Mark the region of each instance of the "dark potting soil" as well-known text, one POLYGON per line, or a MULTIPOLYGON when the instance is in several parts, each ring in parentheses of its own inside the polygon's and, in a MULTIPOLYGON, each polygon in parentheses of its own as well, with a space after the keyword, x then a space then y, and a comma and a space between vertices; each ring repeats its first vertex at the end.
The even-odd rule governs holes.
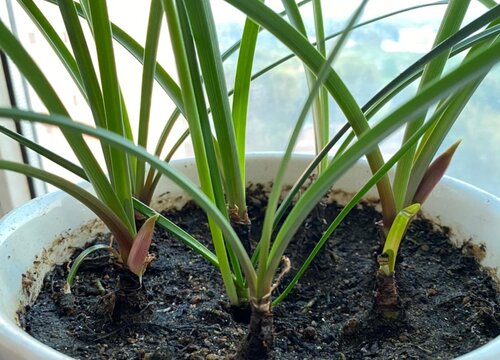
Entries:
MULTIPOLYGON (((500 333, 499 297, 494 282, 476 263, 474 257, 482 255, 479 247, 467 245, 460 249, 454 248, 447 239, 446 230, 435 231, 428 221, 421 219, 414 220, 406 237, 398 260, 397 279, 405 313, 404 321, 393 324, 378 320, 373 316, 374 282, 377 268, 376 255, 381 249, 376 222, 381 217, 371 206, 364 204, 355 208, 332 236, 292 293, 274 311, 275 337, 271 359, 449 359, 477 348, 500 333)), ((139 310, 122 314, 121 319, 112 319, 109 311, 116 285, 116 266, 106 253, 97 253, 83 264, 73 287, 74 303, 67 304, 61 294, 67 272, 67 264, 58 267, 46 277, 43 289, 36 303, 21 316, 23 326, 29 334, 63 353, 79 359, 230 359, 247 333, 247 326, 228 305, 218 271, 163 230, 157 228, 151 251, 156 257, 144 276, 144 298, 139 310)), ((295 237, 287 253, 293 268, 282 281, 281 290, 288 282, 319 238, 321 232, 340 210, 339 206, 332 204, 312 212, 316 217, 308 220, 295 237)), ((168 213, 168 217, 206 244, 211 244, 205 215, 191 203, 178 212, 168 213)), ((261 191, 252 191, 249 200, 253 240, 258 239, 266 201, 261 191)), ((108 242, 104 235, 95 242, 108 242)))

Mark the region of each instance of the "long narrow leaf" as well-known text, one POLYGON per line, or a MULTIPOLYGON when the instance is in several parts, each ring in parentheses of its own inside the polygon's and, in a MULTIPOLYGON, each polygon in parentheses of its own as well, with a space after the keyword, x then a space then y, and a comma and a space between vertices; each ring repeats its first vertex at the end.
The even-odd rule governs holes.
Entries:
POLYGON ((117 255, 116 250, 112 247, 108 245, 104 244, 96 244, 89 247, 80 253, 76 259, 74 260, 72 265, 69 271, 66 279, 66 283, 64 289, 65 293, 71 292, 71 287, 73 284, 77 274, 79 268, 85 259, 92 253, 101 250, 106 250, 113 255, 117 255))
MULTIPOLYGON (((439 120, 434 127, 428 130, 421 142, 417 151, 412 170, 405 201, 408 203, 413 199, 430 163, 437 152, 447 134, 478 87, 487 75, 485 74, 461 89, 451 96, 444 102, 442 101, 438 108, 442 107, 446 109, 440 116, 439 120)), ((473 57, 483 49, 500 43, 500 36, 495 39, 487 43, 475 45, 464 58, 463 62, 467 62, 469 58, 473 57)), ((489 27, 499 26, 500 20, 500 16, 499 19, 495 20, 489 27)))
MULTIPOLYGON (((471 0, 451 0, 448 6, 435 39, 434 47, 450 36, 457 32, 464 18, 471 0)), ((401 159, 397 166, 393 184, 394 194, 397 212, 401 211, 405 205, 406 193, 417 146, 415 146, 401 159)), ((428 83, 440 77, 448 60, 450 49, 427 64, 420 80, 419 91, 428 83)), ((409 137, 421 126, 425 119, 426 113, 422 113, 420 117, 409 123, 406 127, 402 142, 406 142, 409 137)))
MULTIPOLYGON (((368 120, 373 117, 376 113, 396 95, 421 76, 423 71, 423 66, 454 44, 457 40, 466 36, 473 31, 484 22, 489 22, 493 14, 484 14, 488 17, 481 16, 481 22, 477 22, 480 18, 474 21, 460 30, 427 53, 411 65, 382 89, 361 108, 368 120)), ((450 54, 450 58, 460 54, 474 46, 487 42, 499 35, 500 35, 500 25, 495 25, 460 42, 453 46, 450 54)), ((339 148, 337 155, 340 155, 349 145, 355 136, 352 131, 339 148)), ((345 133, 348 129, 347 124, 339 131, 345 133)), ((496 16, 500 16, 500 8, 496 8, 496 16)))
MULTIPOLYGON (((426 61, 429 61, 433 56, 437 56, 438 51, 444 51, 442 46, 450 46, 455 40, 449 38, 442 43, 416 62, 403 72, 404 76, 398 75, 398 81, 402 84, 396 85, 397 82, 392 82, 367 103, 362 108, 368 118, 374 115, 378 109, 407 85, 413 82, 415 78, 419 77, 422 72, 417 70, 422 68, 426 61), (383 102, 379 102, 377 108, 373 107, 377 100, 380 101, 384 92, 387 92, 383 102), (408 78, 411 73, 415 73, 412 77, 408 78)), ((274 226, 275 228, 285 212, 300 189, 310 176, 322 158, 326 157, 328 153, 349 129, 348 123, 342 127, 322 151, 316 156, 314 160, 301 175, 300 179, 295 183, 282 202, 277 212, 274 226)), ((492 27, 461 42, 454 47, 450 56, 454 56, 479 43, 486 41, 492 37, 499 35, 500 31, 500 25, 492 27)), ((354 137, 352 133, 339 149, 338 156, 345 150, 354 137)))
MULTIPOLYGON (((150 10, 146 39, 144 54, 140 104, 139 117, 138 137, 137 144, 147 149, 148 142, 149 128, 153 87, 154 75, 156 64, 156 60, 160 34, 161 29, 162 9, 160 0, 152 0, 150 10)), ((134 194, 141 194, 143 190, 145 174, 145 163, 138 161, 136 167, 136 185, 134 188, 134 194)))
POLYGON ((430 137, 421 141, 425 141, 425 147, 419 153, 413 165, 411 175, 406 194, 405 202, 410 202, 414 198, 431 162, 437 152, 445 137, 448 133, 462 111, 465 107, 476 88, 479 86, 485 75, 465 87, 452 96, 440 106, 444 111, 434 115, 439 118, 434 128, 430 129, 430 137))
MULTIPOLYGON (((324 104, 321 93, 314 101, 312 105, 313 124, 314 132, 316 154, 320 152, 320 151, 328 141, 329 119, 324 117, 327 113, 323 108, 324 104)), ((295 0, 282 0, 282 3, 285 9, 287 15, 294 27, 305 37, 307 37, 306 29, 299 8, 295 2, 295 0)), ((324 45, 324 36, 322 23, 318 24, 319 21, 317 11, 321 12, 321 8, 318 1, 313 1, 314 12, 314 21, 317 32, 320 24, 319 38, 317 33, 318 45, 320 44, 324 45)), ((309 90, 311 90, 315 82, 315 76, 304 63, 305 74, 309 90)), ((318 169, 318 173, 320 173, 326 168, 327 162, 322 160, 318 169)), ((325 56, 324 47, 318 46, 318 47, 318 51, 323 57, 325 56)))
POLYGON ((4 134, 14 140, 18 143, 34 151, 44 157, 50 160, 59 165, 63 168, 69 171, 78 176, 83 180, 88 180, 87 176, 82 168, 63 157, 34 142, 27 138, 9 129, 2 125, 0 125, 0 132, 4 134))
POLYGON ((84 85, 75 59, 47 18, 43 14, 35 3, 31 0, 18 0, 18 2, 33 21, 53 49, 59 57, 73 79, 83 96, 87 99, 84 85))
POLYGON ((184 2, 189 19, 198 55, 207 97, 209 101, 218 143, 219 149, 224 155, 222 159, 222 171, 225 179, 227 200, 230 210, 235 209, 240 221, 246 221, 247 215, 245 196, 245 188, 242 180, 238 155, 238 151, 229 101, 227 95, 228 94, 215 25, 209 1, 189 1, 184 2))
MULTIPOLYGON (((156 63, 155 78, 159 84, 166 92, 178 108, 184 113, 184 106, 182 100, 181 92, 179 87, 165 69, 160 65, 156 63)), ((113 37, 119 43, 135 57, 138 61, 142 63, 144 56, 144 48, 124 30, 114 24, 111 24, 113 37)), ((81 4, 74 2, 78 15, 84 18, 88 18, 83 10, 81 4)), ((54 5, 58 5, 57 0, 44 0, 54 5)))
MULTIPOLYGON (((315 132, 316 141, 315 139, 316 154, 320 153, 322 149, 326 146, 329 140, 329 114, 328 91, 324 88, 322 88, 318 97, 319 107, 321 113, 318 119, 317 128, 315 132)), ((316 39, 316 45, 319 52, 324 56, 326 56, 326 43, 324 26, 323 21, 323 12, 321 2, 321 0, 312 0, 316 39)), ((320 173, 324 171, 328 164, 328 158, 325 157, 320 164, 318 171, 320 173)))
MULTIPOLYGON (((459 30, 436 46, 430 51, 424 55, 402 72, 374 96, 365 106, 365 111, 367 111, 382 99, 389 90, 396 88, 407 79, 410 78, 421 70, 423 66, 454 47, 450 56, 453 56, 469 48, 468 42, 464 39, 496 19, 500 16, 500 6, 498 6, 490 10, 459 30)), ((484 30, 483 34, 488 37, 496 35, 484 30)), ((481 42, 482 37, 478 37, 477 41, 481 42)))
MULTIPOLYGON (((377 21, 403 13, 422 8, 431 6, 442 5, 446 5, 449 1, 439 1, 431 3, 423 4, 401 9, 397 11, 385 14, 381 16, 373 18, 364 22, 357 24, 354 29, 362 27, 377 21)), ((266 73, 285 62, 295 57, 295 53, 290 53, 292 54, 287 55, 260 70, 252 75, 252 80, 256 79, 266 73)), ((342 32, 335 32, 325 37, 325 41, 330 40, 340 35, 342 32)), ((313 42, 312 45, 317 45, 317 42, 313 42)), ((228 52, 223 53, 223 59, 225 59, 224 55, 228 52)))
MULTIPOLYGON (((146 202, 149 203, 151 200, 155 190, 161 178, 161 174, 154 171, 154 169, 150 169, 152 170, 148 173, 148 177, 146 180, 145 189, 147 190, 143 195, 146 202)), ((187 129, 178 139, 172 147, 166 156, 164 162, 170 162, 173 156, 180 147, 182 145, 189 135, 189 131, 187 129)))
MULTIPOLYGON (((154 153, 156 156, 160 157, 166 142, 173 128, 181 113, 177 107, 171 114, 162 130, 156 145, 154 153)), ((147 203, 149 202, 148 199, 150 199, 153 194, 155 189, 155 185, 153 185, 153 180, 157 175, 154 168, 150 168, 148 172, 142 192, 138 194, 138 198, 147 203)))
MULTIPOLYGON (((81 25, 72 0, 64 0, 59 3, 59 8, 72 48, 78 66, 77 70, 81 77, 84 90, 84 97, 88 103, 93 116, 95 125, 106 128, 107 124, 103 100, 102 93, 90 54, 81 25)), ((107 167, 111 170, 111 160, 109 150, 103 143, 101 146, 107 167)), ((112 171, 109 171, 110 176, 113 176, 112 171)))
MULTIPOLYGON (((184 40, 184 36, 188 34, 182 32, 182 27, 177 8, 173 0, 162 0, 162 4, 166 15, 173 50, 176 60, 177 70, 181 87, 186 113, 186 119, 188 123, 191 135, 198 173, 198 176, 203 192, 209 197, 212 207, 215 203, 215 196, 210 175, 210 166, 208 162, 202 128, 200 122, 200 116, 195 91, 193 87, 193 76, 190 70, 188 57, 184 40)), ((220 270, 226 290, 232 304, 238 304, 238 298, 227 258, 224 242, 220 231, 211 215, 209 214, 208 220, 216 253, 219 259, 225 259, 224 263, 220 263, 220 270)), ((250 277, 250 272, 255 271, 253 269, 246 269, 246 275, 250 277)), ((181 3, 181 12, 183 8, 181 3)))
MULTIPOLYGON (((112 42, 111 27, 108 16, 106 1, 91 1, 89 4, 92 18, 91 18, 99 66, 103 98, 106 112, 106 128, 122 136, 126 135, 126 127, 122 111, 121 93, 118 81, 114 52, 112 42)), ((115 149, 110 149, 111 170, 112 174, 111 178, 114 188, 126 214, 127 223, 132 234, 136 233, 132 199, 132 191, 130 163, 127 155, 120 151, 115 149)), ((64 0, 72 2, 73 0, 64 0)))
MULTIPOLYGON (((86 97, 93 115, 94 120, 96 125, 102 127, 106 128, 106 117, 104 111, 104 106, 101 89, 98 80, 92 61, 82 28, 72 0, 63 0, 59 2, 59 9, 61 13, 75 57, 85 90, 86 97)), ((106 151, 104 156, 109 156, 106 151)))
POLYGON ((244 186, 246 181, 245 166, 246 133, 247 113, 248 109, 252 71, 258 34, 260 29, 258 25, 249 19, 246 19, 242 36, 235 76, 233 96, 232 115, 237 146, 239 162, 239 166, 241 174, 242 183, 244 186))

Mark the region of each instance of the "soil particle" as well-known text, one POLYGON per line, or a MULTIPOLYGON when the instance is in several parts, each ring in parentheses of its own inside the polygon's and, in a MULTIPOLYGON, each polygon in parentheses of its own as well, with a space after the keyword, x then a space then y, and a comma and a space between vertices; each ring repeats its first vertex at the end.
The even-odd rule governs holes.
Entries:
MULTIPOLYGON (((405 316, 403 320, 396 322, 382 321, 373 314, 375 276, 380 242, 376 223, 381 216, 367 204, 356 207, 334 233, 294 290, 281 304, 274 308, 274 342, 270 359, 448 359, 470 351, 500 334, 499 297, 493 280, 475 263, 473 250, 454 248, 446 237, 446 231, 435 231, 430 223, 420 218, 414 221, 403 243, 398 260, 396 279, 405 316)), ((37 302, 22 315, 22 325, 32 336, 66 354, 78 359, 145 359, 154 360, 177 359, 231 359, 246 336, 248 325, 248 310, 229 307, 218 271, 162 229, 156 229, 151 251, 156 258, 150 265, 143 278, 143 289, 139 310, 118 318, 102 315, 110 312, 102 309, 115 294, 119 270, 106 253, 98 253, 83 265, 71 290, 74 296, 69 303, 61 300, 68 264, 58 267, 48 274, 37 302), (106 290, 103 295, 96 284, 100 284, 106 290)), ((281 281, 277 291, 283 290, 321 235, 321 231, 341 209, 336 204, 322 205, 313 214, 320 217, 308 219, 294 238, 287 253, 293 268, 281 281)), ((206 216, 189 202, 181 211, 167 214, 170 219, 211 248, 206 216)), ((249 213, 252 224, 252 245, 257 241, 266 204, 265 196, 257 192, 249 198, 249 213)), ((109 239, 102 235, 95 242, 106 243, 109 239)))

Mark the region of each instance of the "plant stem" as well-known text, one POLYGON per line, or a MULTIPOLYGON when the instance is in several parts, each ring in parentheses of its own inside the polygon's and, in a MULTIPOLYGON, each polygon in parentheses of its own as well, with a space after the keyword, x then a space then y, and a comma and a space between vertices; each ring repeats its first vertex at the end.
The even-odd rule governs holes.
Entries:
POLYGON ((248 334, 241 346, 236 357, 237 360, 262 359, 267 359, 270 348, 271 349, 273 341, 273 323, 272 304, 270 298, 270 294, 258 301, 256 299, 252 299, 250 303, 251 309, 251 315, 248 334))
POLYGON ((394 273, 390 274, 386 274, 381 270, 377 270, 376 283, 375 308, 378 315, 382 316, 385 320, 395 320, 400 319, 403 315, 401 303, 394 275, 394 273))

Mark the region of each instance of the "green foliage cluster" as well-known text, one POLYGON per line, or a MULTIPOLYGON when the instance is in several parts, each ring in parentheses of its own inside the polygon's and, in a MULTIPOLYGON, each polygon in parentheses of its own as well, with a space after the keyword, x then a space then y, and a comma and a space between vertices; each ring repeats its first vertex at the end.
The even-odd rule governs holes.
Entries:
MULTIPOLYGON (((48 41, 88 103, 95 124, 92 128, 73 121, 48 79, 5 25, 0 22, 0 47, 18 68, 46 106, 48 114, 0 107, 0 116, 59 126, 77 156, 80 164, 74 164, 18 134, 0 126, 0 131, 92 183, 96 196, 55 175, 27 165, 0 159, 0 168, 20 172, 56 185, 91 208, 108 226, 118 246, 119 261, 140 278, 147 269, 149 248, 155 223, 167 229, 220 270, 228 298, 233 305, 250 304, 254 319, 268 314, 292 289, 328 238, 347 214, 374 185, 378 188, 383 212, 383 233, 390 236, 383 253, 389 257, 389 267, 380 266, 384 274, 392 275, 398 247, 411 219, 425 200, 448 167, 457 144, 436 158, 440 146, 461 112, 487 74, 500 59, 499 21, 500 7, 489 1, 482 1, 490 9, 467 25, 462 25, 471 0, 449 0, 432 50, 390 79, 382 90, 369 85, 372 72, 359 72, 351 78, 341 72, 346 63, 368 63, 343 45, 367 24, 359 21, 367 0, 362 1, 341 32, 332 35, 337 41, 328 52, 326 44, 331 35, 325 32, 321 0, 282 0, 284 12, 277 13, 258 0, 225 0, 247 16, 241 39, 225 53, 221 51, 210 0, 152 0, 144 47, 111 21, 105 1, 46 0, 59 8, 72 48, 67 47, 33 0, 18 0, 48 41), (332 222, 294 278, 281 294, 274 294, 278 270, 284 254, 300 225, 340 177, 364 155, 374 174, 332 222), (269 198, 262 232, 256 249, 249 248, 241 228, 251 227, 246 208, 245 179, 246 136, 286 127, 286 145, 269 198), (148 207, 160 176, 165 176, 185 190, 206 213, 213 241, 214 253, 169 220, 148 207), (139 124, 135 138, 120 85, 114 51, 118 43, 142 64, 139 124), (273 36, 304 69, 307 86, 296 86, 277 66, 285 60, 279 60, 260 71, 254 70, 260 51, 257 40, 262 31, 273 36), (299 106, 291 95, 279 108, 275 124, 255 125, 254 118, 259 116, 259 99, 250 97, 251 80, 264 75, 274 85, 270 95, 292 90, 308 95, 299 106), (300 133, 310 116, 314 128, 316 157, 281 202, 285 174, 300 133), (158 83, 176 106, 167 123, 154 153, 147 152, 153 82, 158 83), (191 137, 200 187, 169 165, 171 155, 187 136, 191 137), (165 20, 176 65, 177 82, 157 61, 161 27, 165 20), (174 124, 182 116, 190 128, 175 144, 166 160, 159 157, 174 124), (400 128, 405 128, 402 145, 390 159, 384 160, 378 144, 400 128), (106 166, 102 169, 83 138, 83 133, 99 139, 106 166), (224 60, 237 51, 234 83, 229 83, 226 77, 224 60), (299 5, 312 2, 314 24, 305 25, 299 5), (389 111, 386 105, 402 91, 413 93, 389 111), (330 114, 346 122, 340 131, 331 131, 330 114), (452 68, 444 73, 450 58, 461 53, 463 58, 452 68), (135 218, 141 213, 149 218, 141 229, 136 229, 135 218), (347 84, 368 87, 358 97, 347 84), (296 195, 309 177, 314 179, 296 200, 296 195), (387 172, 396 166, 394 181, 390 181, 387 172), (91 30, 91 39, 84 35, 83 26, 91 30), (339 146, 331 159, 327 155, 334 146, 339 146), (313 30, 317 43, 307 40, 313 30), (289 115, 296 112, 300 114, 294 122, 289 115), (416 81, 416 89, 407 88, 416 81)), ((424 6, 444 6, 443 1, 397 11, 403 12, 424 6)), ((382 22, 393 13, 369 21, 382 22)), ((383 66, 396 66, 388 60, 383 66)))

